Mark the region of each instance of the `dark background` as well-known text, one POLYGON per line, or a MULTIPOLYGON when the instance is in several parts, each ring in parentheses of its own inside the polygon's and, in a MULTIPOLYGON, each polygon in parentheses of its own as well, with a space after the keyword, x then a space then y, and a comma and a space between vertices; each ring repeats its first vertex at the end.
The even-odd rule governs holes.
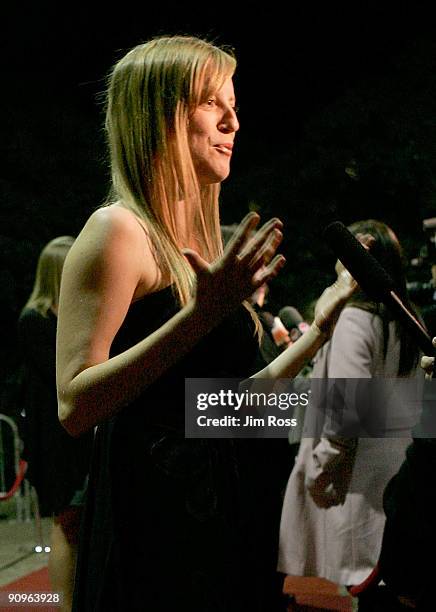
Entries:
MULTIPOLYGON (((127 49, 155 35, 182 33, 200 35, 234 47, 239 64, 235 79, 241 126, 235 150, 231 177, 222 185, 222 223, 238 222, 250 208, 259 210, 265 219, 274 213, 285 222, 285 239, 281 249, 289 262, 271 288, 271 309, 291 304, 303 311, 333 277, 334 257, 321 238, 324 226, 335 218, 347 223, 370 216, 387 222, 397 233, 409 258, 416 256, 423 242, 422 219, 436 214, 435 180, 436 150, 436 45, 432 18, 419 3, 264 3, 260 9, 256 4, 220 3, 178 6, 158 2, 137 7, 127 3, 97 14, 77 5, 39 5, 4 10, 1 61, 2 94, 0 103, 2 121, 0 195, 0 324, 4 334, 1 346, 2 374, 7 372, 15 354, 15 321, 30 291, 38 253, 47 241, 62 233, 76 235, 93 209, 103 202, 109 186, 103 130, 102 96, 107 70, 127 49)), ((429 275, 427 268, 420 273, 424 279, 429 275)))

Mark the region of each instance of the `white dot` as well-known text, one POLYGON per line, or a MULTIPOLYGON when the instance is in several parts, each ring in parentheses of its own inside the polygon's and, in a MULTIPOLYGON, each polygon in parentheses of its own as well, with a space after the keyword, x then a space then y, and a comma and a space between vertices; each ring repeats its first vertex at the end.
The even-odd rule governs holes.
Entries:
POLYGON ((50 553, 51 549, 50 546, 46 546, 45 545, 44 550, 46 553, 50 553))
POLYGON ((35 552, 39 553, 43 551, 41 550, 43 550, 41 546, 35 546, 35 552))

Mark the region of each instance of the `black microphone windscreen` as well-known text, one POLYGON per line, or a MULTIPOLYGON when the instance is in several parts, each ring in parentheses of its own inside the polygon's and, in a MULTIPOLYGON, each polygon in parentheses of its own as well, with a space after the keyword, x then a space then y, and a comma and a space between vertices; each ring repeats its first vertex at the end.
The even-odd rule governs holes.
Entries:
POLYGON ((366 294, 376 301, 385 303, 408 328, 425 354, 432 355, 434 351, 431 339, 424 325, 419 321, 415 315, 402 301, 395 291, 395 286, 393 280, 370 252, 363 247, 360 243, 342 223, 334 222, 325 229, 324 233, 326 240, 338 258, 352 275, 366 294))
POLYGON ((291 306, 285 306, 279 311, 278 315, 284 325, 288 330, 295 327, 299 327, 297 326, 304 321, 304 319, 296 308, 291 306))
POLYGON ((327 242, 337 257, 358 283, 363 291, 370 297, 376 301, 382 301, 390 291, 395 289, 393 280, 376 259, 341 222, 334 222, 327 226, 324 231, 324 235, 327 242))

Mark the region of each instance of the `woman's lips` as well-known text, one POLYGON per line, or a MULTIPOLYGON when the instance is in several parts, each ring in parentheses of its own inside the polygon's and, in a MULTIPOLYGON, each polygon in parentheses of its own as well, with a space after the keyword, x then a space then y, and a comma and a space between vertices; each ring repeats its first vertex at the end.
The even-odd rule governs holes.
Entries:
POLYGON ((214 147, 215 148, 222 153, 228 156, 232 156, 233 143, 223 143, 219 144, 215 144, 214 147))

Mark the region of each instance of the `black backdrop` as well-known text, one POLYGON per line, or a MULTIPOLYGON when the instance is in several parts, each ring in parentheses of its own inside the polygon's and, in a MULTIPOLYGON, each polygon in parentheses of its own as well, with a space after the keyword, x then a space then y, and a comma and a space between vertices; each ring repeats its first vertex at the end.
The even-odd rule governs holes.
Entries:
POLYGON ((303 310, 332 278, 334 258, 321 239, 322 227, 335 218, 347 223, 362 218, 375 217, 388 223, 397 231, 409 258, 416 255, 423 240, 422 219, 436 214, 435 182, 436 104, 436 50, 430 16, 418 3, 273 3, 260 9, 252 3, 238 7, 233 3, 176 5, 162 2, 138 6, 127 4, 95 14, 89 7, 42 4, 5 9, 1 76, 3 93, 0 99, 2 121, 0 195, 0 308, 2 375, 10 369, 15 353, 15 321, 32 285, 37 255, 45 242, 60 234, 77 234, 90 212, 103 201, 109 184, 102 126, 102 96, 106 71, 128 48, 156 34, 179 33, 203 35, 234 47, 239 61, 236 83, 241 125, 230 178, 223 184, 221 210, 224 224, 239 221, 248 209, 258 209, 264 217, 279 215, 285 223, 285 238, 282 249, 289 262, 271 289, 272 309, 291 304, 303 310))

